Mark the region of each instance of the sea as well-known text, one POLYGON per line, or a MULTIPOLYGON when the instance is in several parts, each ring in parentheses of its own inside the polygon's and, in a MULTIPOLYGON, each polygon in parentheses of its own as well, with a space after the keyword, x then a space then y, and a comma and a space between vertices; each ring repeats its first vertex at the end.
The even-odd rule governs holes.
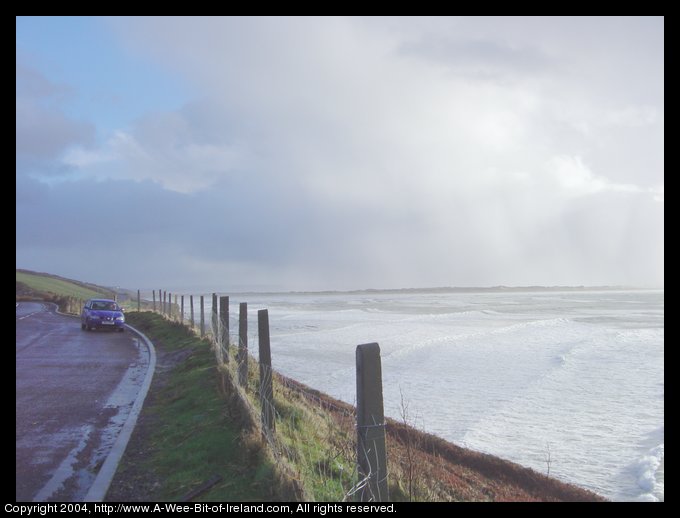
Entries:
POLYGON ((465 447, 495 455, 584 488, 616 501, 664 501, 664 290, 567 289, 563 290, 454 290, 439 289, 343 292, 250 294, 230 295, 230 321, 231 341, 238 344, 238 302, 248 302, 250 351, 257 357, 257 309, 269 309, 272 360, 275 370, 351 404, 356 402, 355 351, 358 344, 378 342, 381 350, 385 414, 465 447))

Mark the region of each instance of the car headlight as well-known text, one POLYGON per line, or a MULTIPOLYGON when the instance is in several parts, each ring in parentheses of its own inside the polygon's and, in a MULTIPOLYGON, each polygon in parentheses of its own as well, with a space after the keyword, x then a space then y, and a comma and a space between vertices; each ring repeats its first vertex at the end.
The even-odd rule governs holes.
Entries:
POLYGON ((124 322, 124 316, 119 316, 114 319, 117 321, 124 322))

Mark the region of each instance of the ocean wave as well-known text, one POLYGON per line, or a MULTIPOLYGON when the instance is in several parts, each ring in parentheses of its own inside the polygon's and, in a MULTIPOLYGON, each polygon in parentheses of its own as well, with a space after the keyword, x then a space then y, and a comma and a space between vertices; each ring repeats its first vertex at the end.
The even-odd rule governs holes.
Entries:
POLYGON ((639 496, 641 499, 649 501, 658 501, 659 499, 656 495, 661 494, 663 499, 663 483, 658 480, 657 476, 660 467, 664 459, 664 443, 653 448, 640 459, 637 462, 634 467, 638 486, 645 492, 639 496))
POLYGON ((617 334, 617 341, 630 343, 641 342, 647 343, 655 341, 662 341, 664 337, 664 328, 639 328, 637 329, 633 329, 618 331, 617 334))

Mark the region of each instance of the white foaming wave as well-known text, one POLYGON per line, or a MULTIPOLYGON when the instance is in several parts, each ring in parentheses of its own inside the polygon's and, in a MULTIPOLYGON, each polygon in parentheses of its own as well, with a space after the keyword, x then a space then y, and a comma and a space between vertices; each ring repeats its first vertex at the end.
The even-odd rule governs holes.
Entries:
POLYGON ((534 329, 563 329, 573 325, 575 322, 567 318, 560 317, 548 319, 531 320, 492 329, 486 333, 490 335, 500 335, 518 333, 516 332, 530 331, 534 329))
POLYGON ((572 320, 560 317, 558 318, 526 321, 500 327, 479 329, 477 330, 443 335, 422 340, 412 345, 400 348, 384 356, 383 361, 388 360, 393 361, 399 359, 426 348, 446 346, 455 343, 467 342, 471 340, 477 340, 481 338, 517 333, 521 333, 530 332, 534 329, 563 329, 574 324, 572 320))
POLYGON ((657 474, 664 458, 664 445, 663 443, 653 448, 636 463, 635 468, 638 486, 645 492, 639 496, 639 500, 648 501, 660 501, 656 494, 661 494, 663 499, 664 488, 663 483, 657 480, 657 474))
POLYGON ((624 342, 648 342, 658 340, 663 340, 664 336, 664 328, 642 328, 640 329, 634 329, 624 330, 617 332, 617 340, 624 342))

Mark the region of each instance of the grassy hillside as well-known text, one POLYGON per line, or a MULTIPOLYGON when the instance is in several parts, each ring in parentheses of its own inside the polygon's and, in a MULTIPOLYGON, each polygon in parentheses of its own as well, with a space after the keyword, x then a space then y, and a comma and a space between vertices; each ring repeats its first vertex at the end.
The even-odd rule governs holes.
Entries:
POLYGON ((45 273, 33 272, 28 270, 16 269, 16 300, 43 300, 55 303, 63 313, 80 314, 80 301, 95 297, 108 298, 113 298, 114 292, 110 289, 92 284, 82 282, 45 273))
POLYGON ((72 297, 82 299, 86 299, 96 297, 109 297, 113 296, 113 292, 105 288, 89 285, 81 282, 63 278, 43 273, 32 272, 16 269, 16 276, 18 295, 46 294, 54 296, 65 297, 72 297), (19 285, 23 285, 23 293, 19 293, 21 286, 19 285))
MULTIPOLYGON (((201 340, 184 326, 166 320, 158 314, 131 312, 127 319, 155 342, 159 358, 157 375, 126 454, 107 498, 112 501, 135 500, 176 500, 185 498, 207 481, 216 480, 216 484, 195 499, 208 501, 300 499, 322 501, 341 501, 356 482, 356 453, 354 407, 275 373, 274 378, 274 404, 277 412, 275 455, 260 439, 254 421, 259 421, 258 366, 252 357, 249 362, 247 403, 236 396, 232 369, 236 365, 235 347, 231 346, 229 366, 217 367, 211 344, 207 339, 201 340)), ((604 499, 592 493, 499 458, 464 449, 399 422, 387 420, 388 480, 391 501, 596 501, 604 499)))

